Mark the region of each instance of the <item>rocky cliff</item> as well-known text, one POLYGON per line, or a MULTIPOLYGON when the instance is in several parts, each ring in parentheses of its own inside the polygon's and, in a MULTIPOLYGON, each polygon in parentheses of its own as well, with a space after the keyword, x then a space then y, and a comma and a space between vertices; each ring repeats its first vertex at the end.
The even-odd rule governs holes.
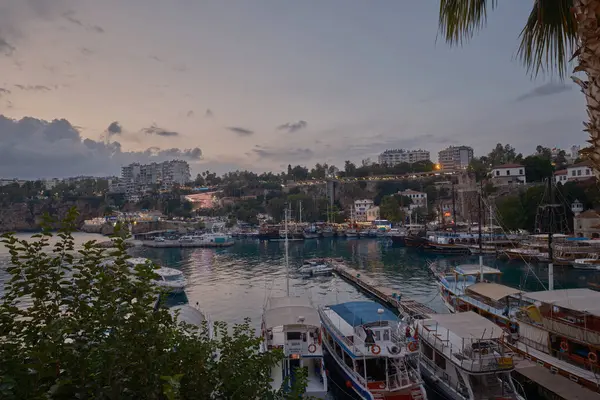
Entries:
MULTIPOLYGON (((103 214, 105 205, 102 198, 85 198, 83 199, 70 199, 72 200, 58 199, 30 200, 26 202, 14 203, 6 205, 0 208, 0 232, 13 231, 36 231, 40 229, 44 214, 47 213, 52 217, 60 221, 64 218, 69 210, 74 207, 79 211, 78 226, 81 226, 84 220, 100 216, 103 214)), ((57 223, 54 227, 58 227, 57 223)))

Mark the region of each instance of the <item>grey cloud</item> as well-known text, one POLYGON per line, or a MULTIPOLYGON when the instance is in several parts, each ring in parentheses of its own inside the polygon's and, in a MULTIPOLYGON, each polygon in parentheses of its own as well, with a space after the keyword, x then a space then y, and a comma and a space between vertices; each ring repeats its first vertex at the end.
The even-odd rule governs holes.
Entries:
POLYGON ((106 31, 103 28, 97 25, 94 25, 90 27, 90 29, 98 33, 103 33, 106 31))
POLYGON ((37 92, 50 91, 50 87, 43 85, 29 85, 15 84, 14 86, 19 89, 25 91, 33 91, 37 92))
POLYGON ((301 121, 293 122, 289 122, 281 125, 277 127, 277 130, 285 130, 291 133, 298 131, 307 127, 307 122, 303 120, 299 120, 301 121))
POLYGON ((9 94, 12 92, 9 90, 4 88, 0 88, 0 97, 3 97, 1 96, 9 94))
POLYGON ((313 150, 306 148, 275 148, 256 145, 250 152, 262 159, 268 159, 273 161, 296 162, 311 160, 314 156, 313 150))
POLYGON ((97 33, 103 33, 105 32, 103 28, 97 25, 90 25, 86 24, 79 19, 75 17, 75 13, 71 10, 62 14, 63 18, 68 21, 75 25, 79 26, 87 30, 96 32, 97 33))
POLYGON ((125 151, 119 142, 106 143, 82 138, 79 132, 69 121, 62 119, 47 121, 25 116, 20 120, 14 120, 0 115, 0 168, 5 176, 28 179, 33 179, 82 175, 108 176, 120 174, 120 166, 134 162, 147 163, 164 161, 175 158, 186 160, 193 163, 202 159, 202 152, 200 148, 180 149, 176 148, 164 149, 150 147, 142 151, 125 151))
POLYGON ((12 45, 5 39, 1 37, 0 38, 0 54, 5 54, 3 55, 10 56, 17 49, 12 45))
POLYGON ((516 101, 521 101, 532 98, 539 97, 549 96, 571 90, 573 87, 564 83, 556 83, 550 82, 540 86, 539 86, 528 92, 516 98, 516 101))
POLYGON ((205 114, 204 113, 205 118, 212 118, 214 115, 212 111, 210 110, 212 109, 206 109, 205 114))
POLYGON ((94 52, 88 48, 84 47, 83 47, 79 49, 81 50, 80 51, 83 55, 88 56, 93 54, 94 52))
POLYGON ((118 121, 114 121, 108 126, 107 130, 106 130, 109 136, 116 135, 120 135, 122 132, 122 127, 119 123, 118 121))
POLYGON ((248 136, 254 134, 254 131, 245 128, 239 127, 227 127, 226 129, 239 135, 240 136, 248 136))
POLYGON ((186 115, 189 118, 193 117, 195 114, 193 110, 189 110, 186 115))
POLYGON ((148 57, 158 62, 162 62, 162 61, 158 56, 154 55, 151 55, 148 57))
POLYGON ((155 124, 152 124, 150 127, 142 129, 142 132, 148 135, 154 135, 166 137, 179 136, 179 133, 174 131, 170 131, 159 127, 155 124))

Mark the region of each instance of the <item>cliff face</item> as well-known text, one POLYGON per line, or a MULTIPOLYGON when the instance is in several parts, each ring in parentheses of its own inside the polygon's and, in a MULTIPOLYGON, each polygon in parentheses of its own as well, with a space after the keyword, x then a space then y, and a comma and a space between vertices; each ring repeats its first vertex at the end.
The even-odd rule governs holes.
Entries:
MULTIPOLYGON (((35 200, 19 203, 14 203, 0 208, 0 232, 13 231, 35 231, 40 229, 43 215, 47 212, 52 217, 60 221, 64 218, 69 210, 74 207, 78 210, 79 214, 77 223, 80 227, 84 220, 97 217, 102 215, 104 211, 104 203, 101 198, 93 198, 89 199, 61 200, 54 199, 35 200)), ((57 223, 55 227, 59 227, 57 223)))

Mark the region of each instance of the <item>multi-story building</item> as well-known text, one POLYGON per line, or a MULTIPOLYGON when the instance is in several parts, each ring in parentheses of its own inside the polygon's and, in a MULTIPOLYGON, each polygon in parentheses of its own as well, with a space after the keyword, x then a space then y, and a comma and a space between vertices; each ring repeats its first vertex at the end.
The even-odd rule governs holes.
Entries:
POLYGON ((473 157, 473 149, 468 146, 452 146, 440 151, 438 154, 438 161, 440 165, 442 170, 457 170, 466 169, 469 165, 473 157))
POLYGON ((594 177, 590 161, 585 161, 580 163, 569 166, 565 169, 554 172, 555 182, 565 183, 569 181, 573 181, 589 179, 594 177))
POLYGON ((526 183, 525 167, 520 164, 504 164, 493 167, 492 172, 492 178, 495 184, 522 184, 526 183))
POLYGON ((356 200, 354 203, 354 217, 357 222, 367 222, 368 220, 367 216, 369 210, 375 207, 373 201, 368 199, 361 200, 356 200))
POLYGON ((402 163, 407 163, 411 164, 420 161, 430 161, 430 155, 429 151, 421 150, 422 149, 416 150, 392 149, 394 150, 386 150, 378 156, 378 160, 379 164, 384 164, 392 166, 402 163))
POLYGON ((141 193, 154 189, 157 190, 169 190, 175 185, 183 185, 190 181, 190 172, 188 163, 180 160, 173 160, 160 163, 154 163, 143 165, 135 163, 122 167, 122 183, 129 198, 138 198, 141 193))
POLYGON ((403 191, 400 191, 396 194, 410 198, 412 202, 408 208, 411 210, 418 208, 427 208, 428 205, 427 200, 427 193, 408 189, 403 191))

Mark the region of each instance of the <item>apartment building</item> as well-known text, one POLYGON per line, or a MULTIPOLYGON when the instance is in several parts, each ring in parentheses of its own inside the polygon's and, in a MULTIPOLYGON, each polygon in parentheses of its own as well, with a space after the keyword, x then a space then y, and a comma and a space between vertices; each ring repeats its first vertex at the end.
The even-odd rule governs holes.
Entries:
POLYGON ((466 169, 469 165, 473 157, 473 149, 468 146, 452 146, 440 151, 438 154, 438 161, 440 165, 442 170, 459 170, 466 169))
POLYGON ((386 150, 378 156, 378 160, 379 164, 385 164, 390 166, 395 165, 402 163, 407 163, 411 164, 420 161, 430 161, 430 152, 421 149, 415 150, 395 149, 390 150, 386 150))
POLYGON ((141 193, 154 189, 163 190, 169 190, 175 185, 183 185, 189 182, 191 178, 190 174, 189 165, 187 162, 179 160, 173 160, 160 163, 143 164, 135 163, 122 167, 122 178, 120 183, 124 185, 125 191, 130 198, 138 198, 141 193))

